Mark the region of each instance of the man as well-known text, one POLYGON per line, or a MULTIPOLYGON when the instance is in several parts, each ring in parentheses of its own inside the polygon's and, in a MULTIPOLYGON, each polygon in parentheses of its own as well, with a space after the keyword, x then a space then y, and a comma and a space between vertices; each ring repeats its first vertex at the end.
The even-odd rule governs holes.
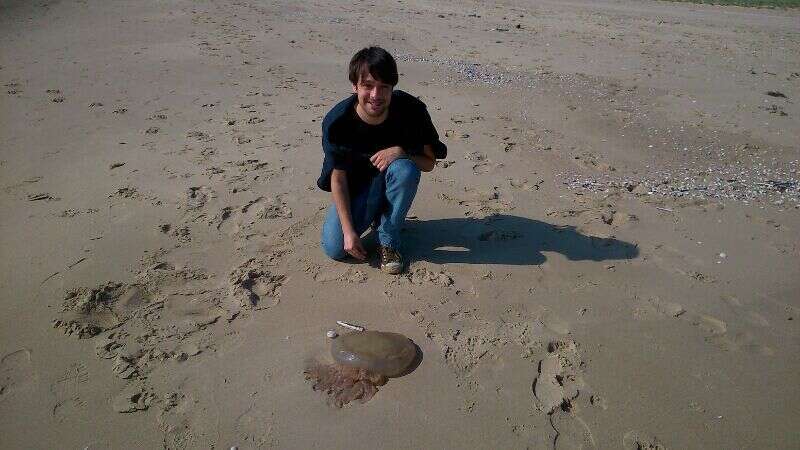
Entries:
POLYGON ((437 158, 445 158, 447 149, 440 141, 424 103, 409 94, 393 88, 399 82, 396 62, 385 49, 370 46, 357 52, 350 61, 349 76, 354 94, 337 104, 325 117, 322 124, 322 145, 324 153, 322 172, 317 184, 322 189, 332 193, 333 204, 329 208, 322 231, 321 242, 323 250, 329 257, 339 260, 349 255, 359 260, 366 260, 367 254, 361 241, 361 235, 373 224, 377 225, 381 269, 391 275, 403 272, 404 262, 400 252, 401 244, 400 232, 417 190, 421 172, 433 170, 437 158))

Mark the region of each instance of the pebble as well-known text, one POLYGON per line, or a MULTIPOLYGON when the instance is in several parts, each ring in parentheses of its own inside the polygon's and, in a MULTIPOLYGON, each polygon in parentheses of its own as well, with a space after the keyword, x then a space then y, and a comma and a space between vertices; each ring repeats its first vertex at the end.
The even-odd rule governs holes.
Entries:
POLYGON ((338 333, 334 330, 328 330, 326 334, 328 338, 333 339, 337 337, 338 337, 338 333))

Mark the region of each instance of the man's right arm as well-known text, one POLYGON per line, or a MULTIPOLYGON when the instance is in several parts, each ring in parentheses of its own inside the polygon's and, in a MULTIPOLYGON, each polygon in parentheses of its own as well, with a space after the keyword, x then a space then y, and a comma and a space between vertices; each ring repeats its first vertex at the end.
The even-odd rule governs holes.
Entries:
POLYGON ((366 259, 367 255, 359 236, 355 230, 352 218, 350 198, 347 179, 347 171, 340 169, 333 169, 331 176, 331 191, 333 199, 342 228, 344 243, 344 250, 351 255, 360 260, 366 259))

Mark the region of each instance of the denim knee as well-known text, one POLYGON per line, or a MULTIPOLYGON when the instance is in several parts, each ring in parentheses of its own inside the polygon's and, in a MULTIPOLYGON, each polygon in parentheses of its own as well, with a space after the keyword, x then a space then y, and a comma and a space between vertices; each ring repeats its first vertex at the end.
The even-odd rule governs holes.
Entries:
POLYGON ((330 258, 335 260, 339 260, 343 259, 347 256, 347 252, 343 249, 343 240, 339 239, 331 239, 330 236, 327 236, 323 233, 321 241, 321 247, 324 253, 330 258))
POLYGON ((421 172, 414 161, 404 158, 393 161, 386 170, 387 181, 395 181, 403 184, 411 182, 415 184, 419 182, 421 176, 421 172))
POLYGON ((321 236, 321 247, 324 253, 329 257, 336 260, 344 259, 347 254, 343 247, 344 243, 343 235, 338 220, 334 206, 331 205, 322 227, 321 236))

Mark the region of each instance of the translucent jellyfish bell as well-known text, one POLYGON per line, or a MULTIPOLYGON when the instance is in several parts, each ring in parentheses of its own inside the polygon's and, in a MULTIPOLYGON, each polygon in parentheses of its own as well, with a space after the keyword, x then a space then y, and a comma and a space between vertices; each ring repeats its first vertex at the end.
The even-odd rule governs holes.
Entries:
POLYGON ((334 360, 341 365, 368 370, 368 371, 388 377, 395 377, 403 373, 412 363, 416 355, 416 347, 412 341, 406 337, 397 333, 374 331, 346 333, 333 341, 331 350, 334 360))

